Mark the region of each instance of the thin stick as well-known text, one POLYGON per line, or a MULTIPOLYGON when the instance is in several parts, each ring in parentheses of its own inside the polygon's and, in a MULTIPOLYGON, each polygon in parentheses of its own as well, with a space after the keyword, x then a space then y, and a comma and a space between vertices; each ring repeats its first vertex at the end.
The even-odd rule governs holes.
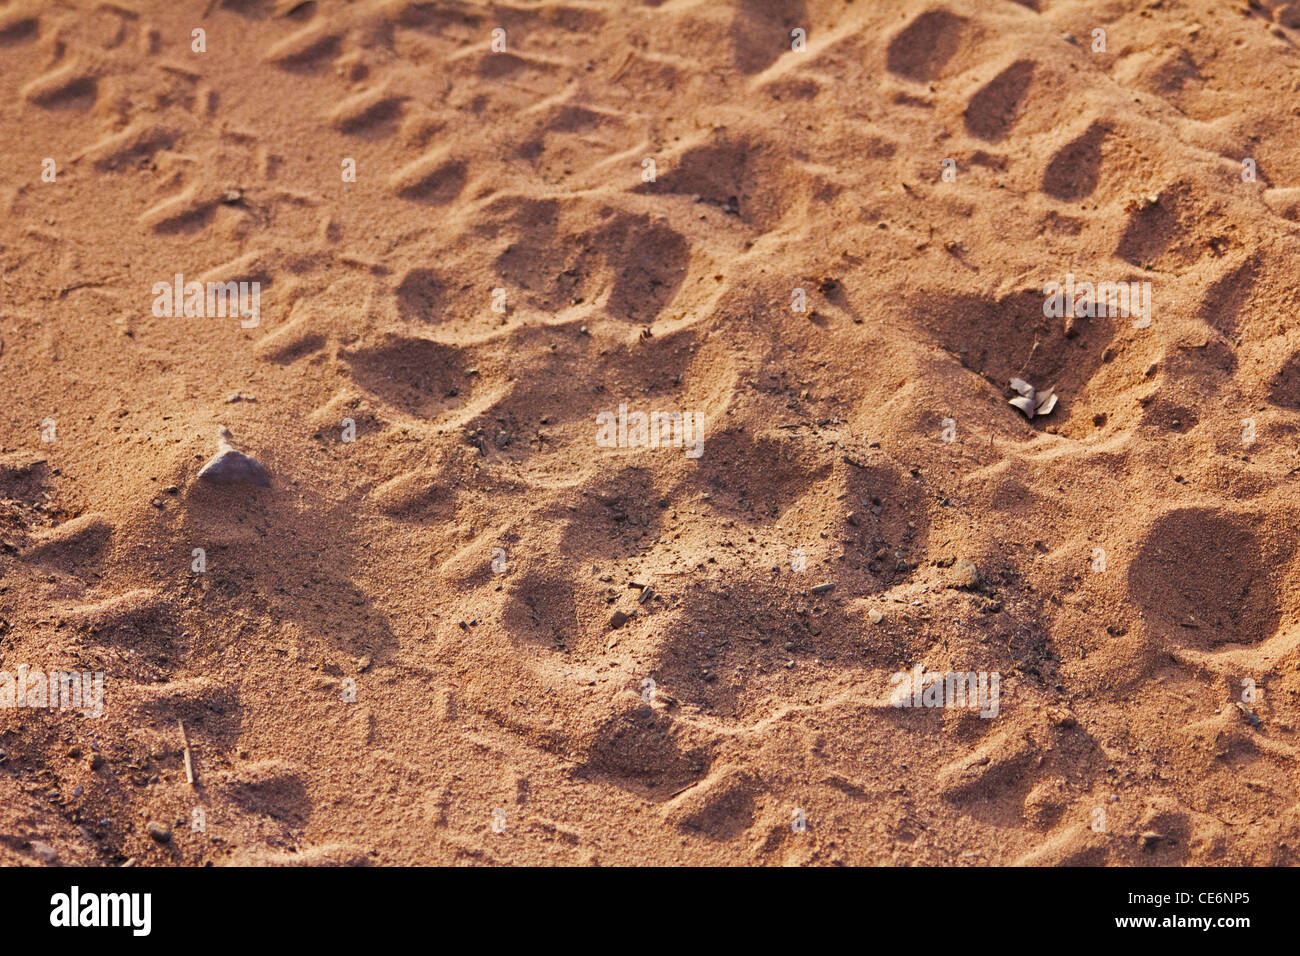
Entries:
POLYGON ((183 721, 178 719, 178 726, 180 730, 184 746, 184 763, 187 781, 193 789, 195 786, 195 778, 190 747, 183 721))
POLYGON ((612 83, 618 81, 631 64, 634 58, 634 52, 629 51, 623 62, 610 79, 609 82, 612 83))
POLYGON ((58 292, 57 297, 61 299, 71 292, 85 288, 96 288, 104 286, 109 282, 122 276, 110 276, 101 280, 93 280, 80 282, 61 288, 58 292))

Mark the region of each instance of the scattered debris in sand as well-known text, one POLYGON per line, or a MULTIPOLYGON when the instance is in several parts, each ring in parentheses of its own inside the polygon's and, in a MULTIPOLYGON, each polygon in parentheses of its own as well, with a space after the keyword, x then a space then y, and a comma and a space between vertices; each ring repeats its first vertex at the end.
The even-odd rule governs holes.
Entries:
POLYGON ((1299 341, 1291 289, 1300 239, 1300 116, 1290 105, 1297 0, 1250 0, 1248 17, 1211 3, 922 1, 435 4, 417 0, 0 1, 0 376, 0 865, 186 866, 299 863, 611 865, 1300 865, 1294 748, 1300 747, 1299 341), (893 677, 922 663, 954 690, 998 674, 998 713, 883 709, 893 677), (104 671, 104 712, 18 705, 19 669, 104 671), (601 450, 597 417, 626 402, 626 440, 601 450), (698 461, 667 448, 702 420, 710 424, 698 461), (154 283, 171 288, 171 308, 152 309, 154 283), (510 53, 488 47, 499 25, 510 53))
POLYGON ((1157 193, 1151 193, 1142 195, 1138 197, 1127 200, 1124 207, 1126 212, 1141 212, 1159 203, 1161 196, 1157 193))

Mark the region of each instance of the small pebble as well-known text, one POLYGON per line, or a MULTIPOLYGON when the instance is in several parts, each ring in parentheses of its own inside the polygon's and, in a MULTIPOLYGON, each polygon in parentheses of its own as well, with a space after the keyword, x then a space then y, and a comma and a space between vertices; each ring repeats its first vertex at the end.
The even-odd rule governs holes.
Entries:
POLYGON ((968 588, 972 589, 978 586, 980 580, 978 570, 975 564, 968 560, 962 560, 955 563, 949 578, 951 585, 958 588, 968 588))
POLYGON ((149 821, 146 828, 151 838, 160 843, 167 843, 171 841, 172 837, 171 831, 161 824, 155 821, 149 821))
POLYGON ((219 430, 219 451, 203 467, 198 474, 199 479, 206 482, 218 484, 249 484, 261 486, 270 486, 270 480, 263 466, 254 458, 235 449, 231 443, 231 433, 224 427, 219 430))
POLYGON ((36 840, 30 841, 30 848, 34 856, 46 864, 52 864, 58 861, 58 853, 54 848, 42 841, 36 840))
POLYGON ((883 613, 876 609, 871 609, 868 614, 869 619, 873 624, 877 624, 882 621, 884 616, 883 613))

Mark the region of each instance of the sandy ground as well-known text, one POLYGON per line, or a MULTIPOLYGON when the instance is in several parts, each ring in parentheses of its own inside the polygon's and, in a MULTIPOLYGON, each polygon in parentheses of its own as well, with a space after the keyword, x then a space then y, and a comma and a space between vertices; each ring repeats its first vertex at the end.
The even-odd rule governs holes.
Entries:
POLYGON ((0 706, 0 858, 2 864, 407 863, 548 864, 1296 864, 1300 709, 1300 355, 1295 268, 1300 245, 1300 3, 1035 0, 444 3, 407 0, 8 0, 0 15, 0 706), (1045 315, 1051 282, 1151 283, 1148 314, 1045 315), (999 680, 996 706, 892 706, 917 667, 999 680), (185 281, 258 283, 256 315, 168 314, 157 299, 179 273, 185 281), (33 672, 100 674, 102 715, 39 704, 33 672), (223 427, 270 475, 270 487, 197 481, 223 427), (689 415, 695 447, 637 447, 641 413, 689 415), (1012 377, 1058 396, 1052 412, 1030 419, 1009 404, 1012 377))

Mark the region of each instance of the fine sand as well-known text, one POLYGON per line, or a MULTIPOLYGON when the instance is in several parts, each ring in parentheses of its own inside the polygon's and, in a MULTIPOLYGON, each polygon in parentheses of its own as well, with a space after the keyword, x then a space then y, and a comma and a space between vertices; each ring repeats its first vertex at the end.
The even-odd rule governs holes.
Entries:
POLYGON ((1300 846, 1300 327, 1300 4, 1287 0, 789 0, 544 0, 494 4, 393 0, 0 0, 0 864, 1293 864, 1300 846), (891 706, 917 667, 998 681, 995 706, 891 706), (1049 284, 1126 283, 1134 313, 1053 314, 1049 284), (222 316, 163 300, 178 273, 185 283, 248 283, 250 301, 222 316), (102 715, 47 705, 40 676, 56 670, 102 678, 102 715), (1013 377, 1057 396, 1054 409, 1031 419, 1009 404, 1013 377), (681 415, 677 444, 640 448, 642 414, 681 415), (228 451, 213 483, 197 479, 226 427, 228 451))

